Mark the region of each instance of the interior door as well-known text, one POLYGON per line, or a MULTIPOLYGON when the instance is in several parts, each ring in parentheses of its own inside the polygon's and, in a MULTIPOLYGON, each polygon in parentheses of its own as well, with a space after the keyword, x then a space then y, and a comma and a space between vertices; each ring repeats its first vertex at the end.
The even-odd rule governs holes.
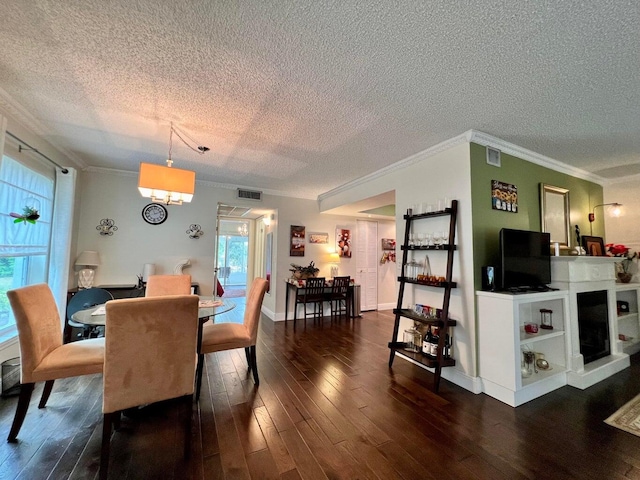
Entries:
POLYGON ((356 229, 356 283, 360 285, 361 311, 373 310, 377 310, 378 303, 377 299, 378 271, 377 245, 378 243, 378 222, 357 220, 356 229))

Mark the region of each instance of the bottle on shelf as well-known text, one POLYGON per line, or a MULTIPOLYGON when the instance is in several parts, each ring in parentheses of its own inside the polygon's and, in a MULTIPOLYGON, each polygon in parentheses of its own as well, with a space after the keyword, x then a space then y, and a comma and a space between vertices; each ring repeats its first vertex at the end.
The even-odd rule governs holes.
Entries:
POLYGON ((434 330, 433 334, 431 338, 430 353, 431 356, 437 356, 438 351, 439 335, 439 330, 435 327, 434 330))
POLYGON ((433 336, 432 334, 431 325, 429 325, 426 333, 424 336, 422 344, 422 353, 426 355, 430 355, 431 353, 431 341, 433 336))

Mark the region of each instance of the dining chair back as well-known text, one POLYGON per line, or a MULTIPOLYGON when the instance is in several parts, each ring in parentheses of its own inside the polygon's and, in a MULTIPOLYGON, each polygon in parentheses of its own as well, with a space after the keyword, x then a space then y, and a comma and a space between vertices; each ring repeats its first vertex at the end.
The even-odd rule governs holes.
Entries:
POLYGON ((152 275, 148 277, 145 292, 145 297, 151 297, 169 295, 187 295, 191 294, 191 276, 186 274, 182 275, 152 275))
POLYGON ((349 315, 348 292, 350 281, 350 276, 340 276, 334 278, 333 281, 330 294, 330 301, 331 315, 332 317, 340 315, 343 313, 348 317, 349 315))
POLYGON ((8 291, 7 295, 16 321, 20 346, 21 368, 21 376, 20 395, 13 423, 7 441, 15 441, 25 418, 35 383, 41 381, 46 381, 38 408, 44 408, 56 379, 99 373, 103 371, 104 357, 104 338, 94 339, 66 344, 62 343, 62 328, 57 306, 48 284, 38 284, 8 291))
POLYGON ((316 277, 314 278, 309 278, 305 280, 304 293, 303 295, 297 297, 297 302, 304 304, 304 317, 312 316, 315 318, 323 318, 324 309, 323 311, 324 302, 329 297, 325 294, 326 282, 324 277, 316 277), (311 313, 308 313, 307 308, 309 304, 313 304, 313 309, 311 313))
POLYGON ((68 326, 76 328, 80 328, 84 331, 77 336, 84 338, 96 337, 100 335, 98 328, 85 325, 74 321, 72 317, 76 312, 90 308, 97 305, 103 304, 113 299, 113 295, 107 290, 99 288, 81 289, 71 297, 67 306, 66 317, 68 326))
POLYGON ((106 337, 103 383, 103 430, 100 478, 106 478, 108 469, 110 440, 113 424, 118 422, 121 410, 170 399, 180 398, 184 401, 186 413, 185 424, 185 456, 190 452, 191 420, 196 362, 198 326, 198 297, 194 295, 167 295, 161 297, 126 299, 111 302, 106 305, 106 337))
POLYGON ((263 278, 255 278, 252 283, 246 301, 243 324, 231 323, 217 323, 204 325, 202 329, 202 337, 198 359, 196 395, 196 399, 199 399, 204 362, 204 354, 244 347, 249 369, 253 374, 255 385, 259 385, 259 378, 257 370, 256 353, 256 345, 262 304, 269 282, 263 278))

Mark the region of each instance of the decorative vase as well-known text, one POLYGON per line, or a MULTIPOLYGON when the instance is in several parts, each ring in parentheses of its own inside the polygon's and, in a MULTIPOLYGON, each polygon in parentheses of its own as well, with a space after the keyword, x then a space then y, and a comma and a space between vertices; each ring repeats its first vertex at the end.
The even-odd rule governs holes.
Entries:
POLYGON ((618 278, 621 283, 628 283, 630 282, 632 278, 632 274, 627 272, 618 272, 617 274, 618 278))

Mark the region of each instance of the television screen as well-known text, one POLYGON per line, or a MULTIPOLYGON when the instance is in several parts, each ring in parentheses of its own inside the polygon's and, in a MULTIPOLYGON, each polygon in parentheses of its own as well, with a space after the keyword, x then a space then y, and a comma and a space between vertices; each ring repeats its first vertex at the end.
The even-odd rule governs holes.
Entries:
POLYGON ((500 232, 501 274, 500 282, 502 290, 517 289, 532 289, 536 290, 543 289, 551 282, 550 233, 518 230, 504 228, 500 232))

